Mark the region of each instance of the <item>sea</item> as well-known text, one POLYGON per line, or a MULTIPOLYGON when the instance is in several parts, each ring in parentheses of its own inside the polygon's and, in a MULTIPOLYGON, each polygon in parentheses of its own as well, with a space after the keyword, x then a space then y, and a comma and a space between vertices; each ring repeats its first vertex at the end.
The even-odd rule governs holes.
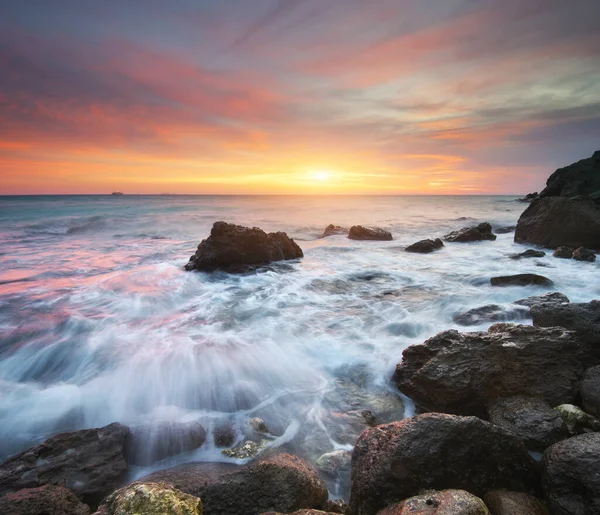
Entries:
MULTIPOLYGON (((261 416, 271 431, 261 444, 265 449, 282 447, 316 464, 323 453, 351 449, 357 435, 365 428, 363 410, 370 410, 379 424, 415 414, 413 402, 396 390, 390 379, 405 350, 446 329, 487 330, 490 322, 466 328, 453 322, 454 315, 487 304, 510 305, 513 301, 549 291, 561 291, 576 303, 600 297, 599 264, 553 258, 551 251, 541 258, 514 260, 507 257, 532 247, 513 243, 514 233, 499 234, 496 241, 446 244, 442 250, 427 255, 407 253, 403 248, 419 239, 440 237, 453 230, 487 221, 495 228, 514 225, 527 205, 507 196, 277 196, 89 195, 81 196, 0 196, 0 460, 36 444, 54 434, 120 422, 132 427, 161 422, 201 422, 209 432, 204 446, 147 467, 132 467, 132 477, 187 461, 245 461, 226 456, 212 443, 211 432, 225 424, 234 429, 237 445, 249 438, 248 419, 261 416), (249 274, 186 272, 182 268, 216 220, 288 233, 303 249, 304 259, 276 263, 249 274), (382 227, 392 232, 394 241, 354 241, 340 235, 322 239, 323 230, 330 223, 347 227, 357 224, 382 227), (555 287, 491 287, 490 277, 527 272, 542 274, 555 282, 555 287)), ((346 497, 347 482, 342 475, 327 482, 333 496, 346 497)))

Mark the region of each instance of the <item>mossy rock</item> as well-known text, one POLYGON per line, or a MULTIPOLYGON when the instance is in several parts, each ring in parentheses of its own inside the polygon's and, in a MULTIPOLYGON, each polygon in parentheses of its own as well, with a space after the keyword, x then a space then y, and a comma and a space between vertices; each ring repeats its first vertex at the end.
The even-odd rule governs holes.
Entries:
POLYGON ((583 433, 600 431, 600 420, 585 412, 577 406, 569 404, 564 404, 554 408, 562 417, 571 435, 575 435, 583 433))

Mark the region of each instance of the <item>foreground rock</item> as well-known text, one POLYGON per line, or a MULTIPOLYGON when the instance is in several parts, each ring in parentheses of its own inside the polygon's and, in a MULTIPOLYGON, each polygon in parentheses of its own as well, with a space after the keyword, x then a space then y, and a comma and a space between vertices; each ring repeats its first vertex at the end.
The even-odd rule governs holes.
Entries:
POLYGON ((564 404, 553 408, 563 419, 571 436, 589 432, 596 432, 600 431, 600 420, 585 412, 577 406, 570 404, 564 404))
POLYGON ((434 240, 429 239, 421 240, 407 247, 406 247, 405 251, 409 252, 418 253, 430 253, 436 250, 441 249, 444 245, 441 239, 438 238, 434 240))
POLYGON ((490 280, 492 286, 527 286, 531 285, 546 286, 552 286, 554 283, 546 277, 535 274, 525 273, 527 274, 519 274, 508 276, 493 277, 490 280))
POLYGON ((492 228, 490 224, 486 222, 473 227, 464 228, 460 230, 452 232, 444 236, 444 240, 451 242, 468 242, 490 240, 496 240, 496 236, 492 232, 492 228))
POLYGON ((573 402, 577 394, 582 367, 573 350, 579 344, 573 334, 561 328, 537 328, 529 326, 498 323, 492 326, 487 332, 460 333, 454 330, 445 331, 429 339, 422 345, 413 345, 404 350, 402 363, 398 364, 393 378, 400 390, 411 398, 419 405, 429 410, 485 417, 486 408, 502 398, 517 395, 523 395, 541 398, 552 406, 573 402))
POLYGON ((555 444, 546 450, 542 462, 542 483, 546 502, 553 515, 583 515, 600 513, 600 476, 599 472, 600 454, 600 433, 591 433, 573 437, 555 444))
POLYGON ((482 324, 488 322, 508 321, 515 320, 524 319, 529 317, 529 310, 524 307, 516 307, 508 308, 492 304, 472 309, 466 312, 455 315, 453 319, 457 324, 465 326, 482 324))
POLYGON ((489 515, 489 511, 482 500, 463 490, 446 490, 439 492, 432 492, 423 494, 410 498, 381 510, 377 515, 489 515))
POLYGON ((163 422, 164 423, 153 424, 132 428, 126 444, 126 456, 128 463, 139 465, 150 465, 165 458, 196 449, 202 446, 206 438, 206 431, 200 423, 194 422, 187 423, 163 422))
POLYGON ((581 395, 583 407, 585 411, 596 417, 600 417, 600 366, 596 366, 586 370, 581 383, 581 395))
POLYGON ((343 227, 330 224, 325 229, 321 237, 323 238, 335 235, 348 235, 349 231, 349 229, 343 227))
POLYGON ((134 515, 138 514, 149 515, 202 515, 202 503, 199 498, 182 492, 167 484, 147 482, 149 483, 134 483, 118 490, 105 499, 95 515, 134 515))
POLYGON ((261 459, 249 465, 241 467, 233 465, 210 463, 197 463, 187 464, 154 473, 141 480, 143 482, 158 482, 170 485, 179 490, 202 499, 204 513, 208 515, 228 515, 234 513, 259 513, 273 511, 288 513, 301 509, 321 508, 326 500, 328 495, 326 487, 314 470, 299 458, 284 453, 261 459))
POLYGON ((579 247, 573 251, 573 259, 578 261, 593 262, 596 260, 596 256, 595 252, 591 250, 584 247, 579 247))
POLYGON ((33 488, 47 484, 64 486, 72 491, 85 503, 95 507, 109 493, 115 490, 127 472, 127 466, 124 456, 124 445, 129 432, 129 428, 117 423, 98 429, 90 429, 56 435, 43 443, 10 458, 0 466, 0 495, 26 488, 33 488))
POLYGON ((348 234, 348 238, 355 240, 373 240, 388 241, 393 239, 390 232, 380 228, 374 227, 365 227, 358 225, 351 227, 348 234))
POLYGON ((588 196, 595 199, 600 200, 600 151, 596 151, 591 158, 584 159, 565 167, 557 169, 548 179, 546 184, 546 188, 540 192, 540 197, 556 196, 567 197, 571 198, 581 196, 588 196))
POLYGON ((515 492, 498 490, 487 493, 483 499, 489 510, 492 515, 548 515, 548 511, 544 504, 536 498, 530 495, 520 492, 515 492))
POLYGON ((561 415, 543 400, 534 397, 514 396, 499 400, 488 408, 488 417, 491 422, 512 432, 522 440, 528 449, 541 452, 551 445, 569 436, 569 432, 561 415))
POLYGON ((530 308, 537 305, 561 304, 570 303, 570 299, 565 295, 559 292, 551 292, 541 295, 528 297, 514 302, 514 304, 525 306, 530 308))
POLYGON ((525 251, 520 253, 510 255, 509 257, 512 259, 517 260, 524 258, 540 258, 545 256, 545 252, 532 249, 529 249, 525 251))
POLYGON ((479 497, 490 490, 503 488, 520 491, 534 491, 537 487, 535 464, 521 441, 508 431, 475 417, 461 417, 432 413, 414 417, 369 429, 361 435, 354 450, 352 462, 352 482, 349 508, 351 513, 357 515, 371 515, 391 504, 415 495, 425 489, 463 489, 479 497))
POLYGON ((10 493, 0 498, 0 513, 7 515, 90 515, 90 509, 87 505, 82 503, 71 491, 61 486, 49 485, 45 485, 37 488, 23 489, 13 493, 10 493))
POLYGON ((267 233, 258 228, 249 228, 220 221, 214 223, 209 237, 200 243, 196 252, 185 266, 186 271, 195 270, 210 271, 218 269, 234 272, 244 271, 251 267, 263 265, 276 261, 296 259, 303 257, 303 252, 297 244, 283 232, 267 233))

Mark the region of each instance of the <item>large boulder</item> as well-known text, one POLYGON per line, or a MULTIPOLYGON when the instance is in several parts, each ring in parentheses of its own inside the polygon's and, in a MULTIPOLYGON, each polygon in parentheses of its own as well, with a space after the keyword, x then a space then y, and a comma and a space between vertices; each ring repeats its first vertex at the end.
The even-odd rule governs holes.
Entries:
POLYGON ((436 250, 441 249, 444 245, 441 239, 437 238, 434 240, 429 239, 421 240, 407 247, 406 247, 405 251, 409 252, 418 253, 430 253, 436 250))
POLYGON ((553 515, 588 515, 600 513, 600 475, 599 471, 600 457, 600 433, 590 433, 573 437, 555 444, 547 449, 542 460, 542 485, 548 506, 553 515))
POLYGON ((488 417, 491 422, 512 432, 522 440, 528 449, 536 451, 543 451, 549 446, 569 436, 569 432, 561 415, 543 400, 532 397, 514 396, 501 399, 488 408, 488 417))
POLYGON ((490 279, 491 286, 498 286, 502 287, 507 286, 527 286, 531 285, 544 286, 553 286, 554 283, 546 277, 530 273, 523 273, 525 274, 520 274, 505 276, 494 277, 490 279))
POLYGON ((600 206, 592 200, 578 199, 571 199, 564 197, 545 197, 533 201, 523 213, 519 219, 515 233, 514 241, 518 243, 525 243, 534 244, 553 249, 562 246, 576 248, 582 246, 594 249, 600 249, 600 206))
POLYGON ((0 497, 0 513, 6 515, 90 515, 90 509, 87 505, 82 503, 73 492, 61 486, 49 485, 45 485, 40 487, 24 489, 0 497))
POLYGON ((220 221, 214 223, 209 237, 200 243, 196 252, 185 266, 186 271, 195 270, 210 271, 218 269, 232 272, 245 271, 254 267, 267 264, 275 261, 296 259, 303 257, 303 252, 297 244, 283 232, 267 233, 258 228, 249 228, 220 221))
POLYGON ((124 454, 124 445, 130 429, 120 424, 114 423, 108 426, 97 429, 89 429, 56 435, 43 443, 10 458, 0 466, 0 495, 26 488, 34 488, 45 484, 65 486, 76 494, 84 502, 94 507, 109 493, 113 491, 125 477, 127 466, 124 454))
POLYGON ((531 492, 537 489, 537 477, 535 463, 520 440, 512 433, 476 417, 463 417, 434 413, 417 416, 366 430, 357 441, 353 454, 351 492, 349 506, 352 515, 374 515, 382 508, 417 494, 426 489, 462 489, 480 497, 488 491, 501 488, 531 492))
POLYGON ((529 318, 529 310, 525 307, 514 306, 509 308, 498 305, 492 304, 472 309, 458 314, 453 317, 454 322, 462 326, 476 325, 488 322, 509 321, 529 318))
POLYGON ((366 227, 357 225, 351 227, 348 234, 348 238, 355 240, 373 240, 388 241, 393 239, 392 235, 389 231, 376 227, 366 227))
POLYGON ((491 326, 487 332, 461 333, 455 330, 445 331, 427 340, 424 344, 411 346, 404 350, 402 362, 397 365, 393 379, 401 391, 410 397, 419 405, 429 410, 485 417, 487 407, 500 399, 510 396, 523 395, 541 398, 552 406, 573 401, 577 394, 582 366, 573 352, 578 343, 573 334, 561 328, 537 328, 529 326, 499 323, 491 326))
POLYGON ((191 463, 156 472, 140 480, 142 482, 156 482, 168 484, 179 490, 202 499, 205 515, 228 515, 233 513, 256 514, 271 511, 288 513, 305 508, 321 508, 327 499, 328 495, 326 487, 315 471, 300 458, 283 453, 263 458, 246 466, 212 463, 191 463))
POLYGON ((492 232, 492 227, 489 223, 485 222, 475 226, 461 229, 457 231, 454 231, 444 236, 444 240, 451 242, 468 242, 490 240, 496 240, 496 236, 492 232))
POLYGON ((489 515, 489 511, 483 501, 479 498, 463 490, 446 490, 439 492, 434 491, 412 497, 401 502, 387 507, 380 511, 377 515, 489 515))
POLYGON ((488 492, 483 499, 489 510, 492 515, 548 515, 548 511, 544 504, 536 498, 528 494, 521 492, 516 492, 501 490, 488 492))
POLYGON ((582 404, 585 411, 597 417, 600 417, 600 366, 596 366, 586 370, 583 376, 580 389, 581 393, 582 404))
POLYGON ((571 198, 581 196, 588 196, 595 199, 600 200, 600 151, 596 151, 592 157, 584 159, 562 168, 557 169, 547 180, 546 187, 540 193, 540 197, 551 197, 558 196, 571 198))

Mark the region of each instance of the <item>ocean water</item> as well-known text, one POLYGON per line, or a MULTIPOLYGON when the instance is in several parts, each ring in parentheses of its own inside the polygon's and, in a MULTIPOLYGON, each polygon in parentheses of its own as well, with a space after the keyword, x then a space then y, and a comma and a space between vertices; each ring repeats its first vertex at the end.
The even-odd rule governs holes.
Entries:
MULTIPOLYGON (((552 258, 514 260, 506 257, 527 247, 513 243, 513 234, 500 234, 496 241, 446 245, 441 251, 426 255, 405 253, 404 247, 420 239, 439 237, 452 230, 487 220, 495 227, 515 224, 525 205, 511 197, 471 196, 423 197, 121 196, 0 197, 0 455, 1 459, 59 432, 104 425, 117 421, 133 426, 155 421, 202 421, 210 435, 202 448, 155 465, 153 469, 184 461, 229 461, 211 442, 210 432, 222 423, 232 424, 241 443, 249 417, 263 416, 275 436, 266 445, 287 447, 314 463, 322 452, 352 448, 353 434, 362 429, 359 411, 370 408, 382 422, 412 415, 415 407, 388 382, 404 349, 446 329, 479 330, 490 324, 462 329, 451 320, 456 313, 489 303, 505 303, 550 290, 538 287, 492 288, 489 277, 533 271, 549 277, 574 303, 600 297, 599 265, 552 258), (304 250, 303 260, 276 264, 250 275, 184 272, 182 267, 217 219, 289 234, 304 250), (389 242, 353 241, 343 236, 319 238, 329 223, 375 225, 391 230, 395 240, 389 242)), ((328 482, 332 492, 344 496, 344 482, 328 482)), ((134 469, 133 475, 141 475, 149 469, 134 469)))

